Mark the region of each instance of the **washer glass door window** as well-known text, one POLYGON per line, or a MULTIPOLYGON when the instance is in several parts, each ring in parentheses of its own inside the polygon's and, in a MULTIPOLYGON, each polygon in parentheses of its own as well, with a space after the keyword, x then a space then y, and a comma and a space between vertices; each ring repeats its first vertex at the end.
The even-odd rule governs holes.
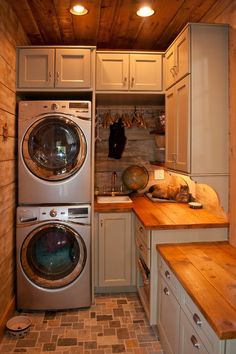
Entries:
POLYGON ((84 268, 87 257, 86 246, 81 236, 69 227, 59 223, 52 224, 46 224, 33 230, 27 237, 24 242, 21 249, 21 263, 25 273, 31 281, 41 287, 53 289, 63 287, 73 282, 80 274, 84 268))
POLYGON ((22 150, 24 161, 30 171, 39 178, 51 181, 61 180, 69 177, 78 171, 82 166, 86 157, 87 148, 85 136, 79 126, 70 119, 63 116, 55 116, 51 115, 43 118, 35 122, 28 130, 24 136, 22 150))

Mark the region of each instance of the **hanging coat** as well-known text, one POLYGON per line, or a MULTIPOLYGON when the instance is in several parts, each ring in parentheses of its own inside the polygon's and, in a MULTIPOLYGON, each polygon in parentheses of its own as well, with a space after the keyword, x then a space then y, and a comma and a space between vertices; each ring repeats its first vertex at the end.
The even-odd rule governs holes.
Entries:
POLYGON ((110 126, 109 146, 109 152, 108 157, 116 159, 120 159, 124 150, 126 142, 125 131, 125 130, 122 119, 120 118, 119 120, 111 125, 110 126))

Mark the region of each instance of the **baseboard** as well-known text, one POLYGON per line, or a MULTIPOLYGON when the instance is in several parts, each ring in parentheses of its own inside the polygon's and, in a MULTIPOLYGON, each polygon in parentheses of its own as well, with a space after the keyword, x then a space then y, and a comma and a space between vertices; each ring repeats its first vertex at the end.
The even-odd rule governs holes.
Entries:
POLYGON ((11 317, 15 310, 15 297, 13 297, 11 301, 9 303, 1 319, 0 326, 0 342, 3 337, 5 330, 6 323, 10 317, 11 317))
POLYGON ((122 293, 137 292, 137 287, 135 286, 113 286, 109 287, 95 287, 94 291, 96 295, 97 294, 109 294, 122 293))

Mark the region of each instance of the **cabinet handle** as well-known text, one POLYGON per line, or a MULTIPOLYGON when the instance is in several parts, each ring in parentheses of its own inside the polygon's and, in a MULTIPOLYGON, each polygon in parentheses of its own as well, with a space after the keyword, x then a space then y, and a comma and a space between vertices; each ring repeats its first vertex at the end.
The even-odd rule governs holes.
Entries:
POLYGON ((165 287, 164 290, 163 290, 165 295, 169 296, 169 291, 167 287, 165 287))
POLYGON ((200 342, 199 344, 195 336, 193 334, 191 337, 191 341, 194 347, 198 349, 200 349, 200 342))
POLYGON ((133 76, 131 79, 131 87, 135 86, 134 85, 134 82, 135 80, 133 76))
POLYGON ((52 75, 51 72, 48 72, 48 82, 52 81, 51 80, 52 75))
POLYGON ((166 270, 165 272, 165 276, 168 280, 169 278, 170 280, 171 276, 168 270, 166 270))
POLYGON ((174 68, 173 66, 170 70, 171 73, 174 78, 175 74, 174 68))
POLYGON ((142 234, 143 230, 143 227, 141 226, 140 225, 139 230, 142 234))
POLYGON ((124 87, 125 86, 127 82, 127 77, 124 77, 123 82, 124 87))
POLYGON ((199 316, 195 313, 194 312, 193 318, 194 322, 199 326, 203 325, 202 324, 202 322, 199 316))
POLYGON ((57 71, 56 75, 57 83, 59 80, 59 76, 60 76, 58 71, 57 71))
POLYGON ((177 154, 176 153, 172 153, 172 159, 173 163, 176 163, 177 159, 177 154))
POLYGON ((177 75, 178 73, 178 69, 177 65, 174 65, 172 69, 173 69, 174 74, 177 75))
POLYGON ((103 227, 103 220, 100 221, 100 226, 103 227))

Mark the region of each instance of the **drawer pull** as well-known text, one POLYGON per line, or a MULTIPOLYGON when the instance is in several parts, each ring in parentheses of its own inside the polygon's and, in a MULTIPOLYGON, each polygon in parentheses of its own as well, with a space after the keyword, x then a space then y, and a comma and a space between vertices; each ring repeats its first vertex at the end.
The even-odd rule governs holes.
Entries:
POLYGON ((167 287, 165 287, 163 291, 164 291, 164 294, 168 296, 169 295, 169 291, 167 287))
POLYGON ((171 276, 168 270, 166 270, 165 273, 165 277, 168 279, 170 279, 171 276))
POLYGON ((198 349, 200 349, 200 343, 199 343, 194 335, 191 336, 191 341, 194 347, 198 349))
POLYGON ((202 322, 199 316, 195 313, 194 312, 193 319, 196 324, 196 325, 201 326, 202 324, 202 322))

